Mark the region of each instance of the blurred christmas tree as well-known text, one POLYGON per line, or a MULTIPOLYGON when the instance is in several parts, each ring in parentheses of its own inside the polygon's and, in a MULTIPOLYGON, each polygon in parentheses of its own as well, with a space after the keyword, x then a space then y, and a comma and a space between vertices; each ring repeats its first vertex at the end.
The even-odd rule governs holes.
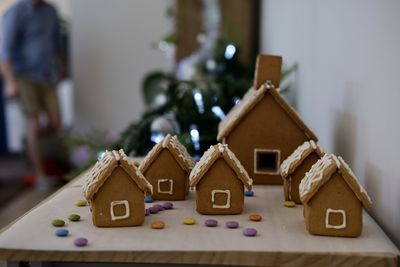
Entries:
MULTIPOLYGON (((147 110, 139 121, 132 123, 122 134, 117 146, 121 147, 131 155, 145 155, 151 147, 169 133, 178 135, 181 141, 193 155, 201 155, 203 151, 216 142, 217 128, 220 121, 251 85, 253 69, 242 65, 238 59, 239 48, 234 44, 221 39, 219 35, 220 14, 218 1, 204 1, 203 17, 205 33, 199 36, 200 44, 199 49, 186 58, 178 62, 175 73, 154 72, 147 75, 143 83, 143 94, 147 110)), ((168 35, 159 43, 158 47, 163 50, 173 49, 177 37, 173 33, 168 35)), ((170 8, 167 13, 173 17, 175 12, 170 8)))

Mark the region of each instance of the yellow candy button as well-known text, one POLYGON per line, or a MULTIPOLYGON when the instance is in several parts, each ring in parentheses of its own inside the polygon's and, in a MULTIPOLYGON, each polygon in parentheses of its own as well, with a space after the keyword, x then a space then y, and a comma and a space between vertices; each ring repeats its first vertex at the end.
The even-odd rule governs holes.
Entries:
POLYGON ((196 222, 194 218, 188 218, 190 217, 186 218, 185 218, 183 222, 185 225, 194 225, 196 222))
POLYGON ((287 207, 295 207, 296 205, 297 204, 293 201, 284 201, 284 206, 287 207))
POLYGON ((82 207, 87 205, 87 204, 86 200, 81 199, 79 200, 74 201, 74 204, 79 207, 82 207))

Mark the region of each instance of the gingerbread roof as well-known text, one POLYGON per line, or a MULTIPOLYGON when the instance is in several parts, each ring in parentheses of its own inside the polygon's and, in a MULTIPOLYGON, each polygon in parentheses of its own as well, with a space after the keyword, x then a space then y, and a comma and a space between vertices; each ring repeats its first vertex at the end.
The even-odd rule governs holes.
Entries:
POLYGON ((147 155, 139 166, 139 170, 143 173, 147 170, 163 149, 168 149, 175 159, 181 168, 189 174, 193 168, 195 164, 194 160, 192 158, 187 151, 185 147, 181 144, 176 136, 171 136, 169 133, 164 139, 153 147, 147 155))
POLYGON ((372 204, 371 200, 364 188, 360 184, 358 180, 352 171, 349 167, 340 156, 338 157, 332 154, 326 154, 325 156, 312 166, 311 170, 305 174, 305 176, 302 180, 299 187, 300 194, 300 198, 303 203, 307 203, 318 191, 332 176, 336 171, 340 174, 357 197, 367 209, 371 208, 372 204))
POLYGON ((233 107, 224 120, 220 122, 218 132, 217 140, 221 140, 229 134, 240 122, 245 116, 249 112, 260 102, 268 92, 273 98, 288 115, 305 134, 308 138, 317 141, 317 137, 305 124, 301 119, 299 115, 286 101, 279 92, 279 89, 275 89, 271 82, 267 81, 267 82, 257 89, 253 87, 249 89, 240 102, 233 107))
POLYGON ((226 163, 230 166, 237 176, 248 190, 251 190, 253 181, 249 176, 247 172, 237 158, 234 153, 230 150, 226 144, 222 144, 218 144, 210 147, 203 155, 200 160, 195 166, 190 174, 190 186, 195 187, 198 183, 204 176, 204 175, 218 158, 223 158, 226 163))
POLYGON ((104 156, 96 162, 96 163, 92 168, 86 175, 86 180, 83 186, 83 193, 86 199, 89 200, 95 195, 109 177, 113 171, 117 166, 121 166, 138 186, 141 190, 147 194, 152 194, 152 186, 145 178, 135 165, 133 160, 128 158, 122 149, 118 151, 106 151, 104 156))
POLYGON ((296 149, 288 158, 283 161, 280 167, 280 171, 282 178, 286 178, 290 176, 311 153, 315 151, 318 155, 320 157, 324 156, 325 153, 320 145, 312 140, 305 142, 297 148, 296 149))

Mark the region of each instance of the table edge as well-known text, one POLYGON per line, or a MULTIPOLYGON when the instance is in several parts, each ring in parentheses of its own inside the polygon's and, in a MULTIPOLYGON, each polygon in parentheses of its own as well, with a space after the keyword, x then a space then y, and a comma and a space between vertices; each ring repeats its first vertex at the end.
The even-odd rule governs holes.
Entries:
POLYGON ((389 252, 348 252, 319 252, 307 253, 300 251, 287 252, 275 251, 169 251, 86 251, 83 249, 80 251, 59 251, 37 250, 26 250, 4 249, 0 249, 0 259, 8 261, 43 261, 56 262, 60 261, 65 262, 99 262, 122 263, 171 264, 199 264, 252 266, 285 265, 295 262, 299 264, 302 262, 307 263, 318 262, 319 265, 334 266, 358 265, 389 266, 398 266, 399 255, 389 252))

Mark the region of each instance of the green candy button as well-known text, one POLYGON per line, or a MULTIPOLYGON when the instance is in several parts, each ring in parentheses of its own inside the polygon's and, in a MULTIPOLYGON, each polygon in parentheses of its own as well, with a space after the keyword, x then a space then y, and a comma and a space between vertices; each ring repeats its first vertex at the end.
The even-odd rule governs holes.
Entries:
POLYGON ((52 221, 51 224, 56 227, 61 227, 65 225, 65 222, 63 220, 59 219, 56 219, 52 221))
POLYGON ((72 221, 79 221, 80 219, 80 215, 76 214, 70 214, 68 217, 69 220, 72 221))

